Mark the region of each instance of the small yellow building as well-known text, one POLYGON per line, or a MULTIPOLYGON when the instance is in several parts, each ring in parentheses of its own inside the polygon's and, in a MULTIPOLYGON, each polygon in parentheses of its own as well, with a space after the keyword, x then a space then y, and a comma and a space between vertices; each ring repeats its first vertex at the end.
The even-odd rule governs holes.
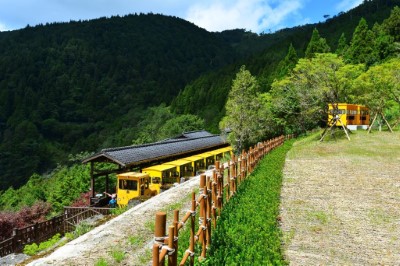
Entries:
POLYGON ((335 112, 335 106, 331 104, 328 105, 328 121, 330 127, 334 122, 337 127, 342 125, 346 127, 351 130, 356 130, 360 127, 364 129, 368 128, 370 118, 369 109, 365 106, 356 104, 338 103, 337 105, 337 109, 335 112), (335 120, 334 115, 338 116, 339 119, 335 120))

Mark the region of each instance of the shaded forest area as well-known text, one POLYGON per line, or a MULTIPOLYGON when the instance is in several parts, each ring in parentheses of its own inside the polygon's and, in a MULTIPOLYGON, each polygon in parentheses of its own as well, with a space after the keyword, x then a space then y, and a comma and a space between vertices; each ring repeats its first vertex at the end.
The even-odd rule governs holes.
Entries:
MULTIPOLYGON (((42 174, 52 170, 58 164, 68 163, 68 155, 87 151, 92 152, 101 148, 150 141, 146 136, 165 137, 159 132, 165 121, 193 121, 193 125, 202 126, 214 133, 218 133, 218 124, 225 113, 224 107, 232 80, 241 65, 245 64, 260 82, 262 91, 268 92, 275 78, 279 76, 279 64, 286 54, 291 43, 299 56, 303 56, 313 31, 316 27, 334 51, 343 32, 349 41, 362 16, 370 26, 388 17, 393 6, 400 5, 400 0, 366 1, 359 7, 331 18, 323 23, 301 26, 269 34, 256 34, 240 29, 215 33, 211 33, 179 18, 153 14, 144 14, 42 25, 9 32, 0 32, 0 191, 12 186, 16 188, 24 184, 33 173, 42 174)), ((164 129, 170 133, 178 129, 164 129)))

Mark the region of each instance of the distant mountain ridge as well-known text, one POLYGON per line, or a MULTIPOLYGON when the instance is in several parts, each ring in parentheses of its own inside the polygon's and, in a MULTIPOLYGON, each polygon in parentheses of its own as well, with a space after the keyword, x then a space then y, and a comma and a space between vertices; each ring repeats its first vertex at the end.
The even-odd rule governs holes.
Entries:
POLYGON ((217 133, 219 120, 224 115, 224 106, 231 82, 239 67, 244 64, 256 75, 264 90, 268 90, 274 77, 277 64, 285 55, 291 42, 300 55, 304 52, 314 26, 335 50, 341 32, 345 32, 347 40, 362 16, 371 24, 381 21, 388 16, 392 7, 400 4, 400 0, 365 1, 359 7, 321 23, 281 30, 273 34, 256 34, 241 29, 211 33, 183 19, 156 14, 137 14, 120 17, 103 18, 87 21, 75 21, 42 25, 9 32, 0 32, 0 191, 12 185, 18 188, 34 172, 43 173, 66 161, 67 155, 114 146, 128 145, 141 129, 139 124, 148 112, 148 107, 172 104, 172 111, 183 114, 195 114, 205 119, 208 130, 217 133), (123 131, 130 134, 117 134, 123 131))

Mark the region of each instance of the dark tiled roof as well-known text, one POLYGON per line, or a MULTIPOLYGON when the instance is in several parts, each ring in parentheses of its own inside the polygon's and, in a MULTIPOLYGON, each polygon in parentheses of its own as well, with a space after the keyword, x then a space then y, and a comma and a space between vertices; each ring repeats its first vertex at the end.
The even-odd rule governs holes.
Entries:
POLYGON ((228 143, 219 135, 213 135, 205 131, 197 131, 195 132, 187 132, 176 138, 149 144, 123 147, 104 149, 98 153, 85 159, 82 163, 87 163, 93 161, 101 161, 108 160, 123 166, 135 165, 150 161, 157 160, 173 156, 188 154, 194 151, 220 147, 228 143))

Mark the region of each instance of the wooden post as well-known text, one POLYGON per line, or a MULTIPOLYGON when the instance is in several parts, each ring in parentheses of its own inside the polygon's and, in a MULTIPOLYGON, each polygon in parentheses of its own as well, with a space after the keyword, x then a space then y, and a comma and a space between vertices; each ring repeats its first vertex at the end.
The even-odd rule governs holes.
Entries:
POLYGON ((169 225, 168 243, 168 266, 176 266, 176 262, 174 265, 174 253, 178 252, 177 251, 172 249, 174 249, 174 242, 175 230, 175 226, 171 225, 170 227, 169 225))
POLYGON ((217 184, 218 183, 214 182, 212 184, 212 200, 213 204, 212 209, 212 214, 213 224, 214 228, 216 228, 217 210, 217 184))
POLYGON ((109 174, 106 174, 106 178, 105 189, 106 192, 110 193, 109 190, 110 192, 109 187, 109 174))
POLYGON ((192 205, 191 210, 192 214, 191 219, 191 225, 190 238, 189 251, 191 252, 190 259, 190 266, 193 266, 194 264, 194 256, 191 254, 194 254, 195 236, 195 221, 196 205, 196 201, 195 194, 193 191, 192 196, 192 205))
POLYGON ((155 243, 153 245, 153 253, 152 251, 153 257, 152 262, 152 266, 159 266, 159 245, 155 243))
POLYGON ((211 243, 211 222, 212 200, 211 189, 212 185, 211 182, 210 177, 207 177, 207 210, 206 214, 207 224, 207 247, 208 249, 211 243))
POLYGON ((179 210, 174 210, 174 223, 173 221, 174 227, 174 247, 175 251, 173 255, 173 264, 176 265, 177 265, 178 253, 178 244, 179 237, 178 239, 179 230, 178 232, 179 218, 179 210))
MULTIPOLYGON (((156 213, 155 228, 155 242, 158 244, 163 245, 166 234, 166 213, 164 212, 158 212, 156 213)), ((165 260, 163 259, 161 260, 159 260, 159 265, 164 266, 165 264, 165 260)), ((162 253, 158 256, 163 255, 163 253, 162 253)))
POLYGON ((92 160, 90 163, 90 169, 91 185, 91 197, 94 198, 95 196, 95 187, 94 172, 94 164, 92 160))
MULTIPOLYGON (((205 206, 206 200, 204 196, 208 195, 206 193, 206 175, 204 174, 203 173, 200 177, 200 184, 199 188, 200 194, 202 191, 200 205, 199 221, 199 225, 204 224, 204 220, 206 219, 206 204, 205 206)), ((200 243, 206 240, 204 238, 203 240, 203 235, 202 232, 199 236, 199 239, 200 243)))
POLYGON ((203 199, 200 205, 202 211, 203 210, 204 215, 202 221, 202 226, 201 224, 202 230, 202 231, 200 234, 200 241, 202 244, 202 250, 200 258, 199 256, 199 261, 200 261, 207 257, 206 256, 207 238, 206 229, 207 231, 207 219, 206 214, 207 204, 207 200, 205 197, 207 194, 207 188, 208 187, 204 186, 203 191, 203 199))

